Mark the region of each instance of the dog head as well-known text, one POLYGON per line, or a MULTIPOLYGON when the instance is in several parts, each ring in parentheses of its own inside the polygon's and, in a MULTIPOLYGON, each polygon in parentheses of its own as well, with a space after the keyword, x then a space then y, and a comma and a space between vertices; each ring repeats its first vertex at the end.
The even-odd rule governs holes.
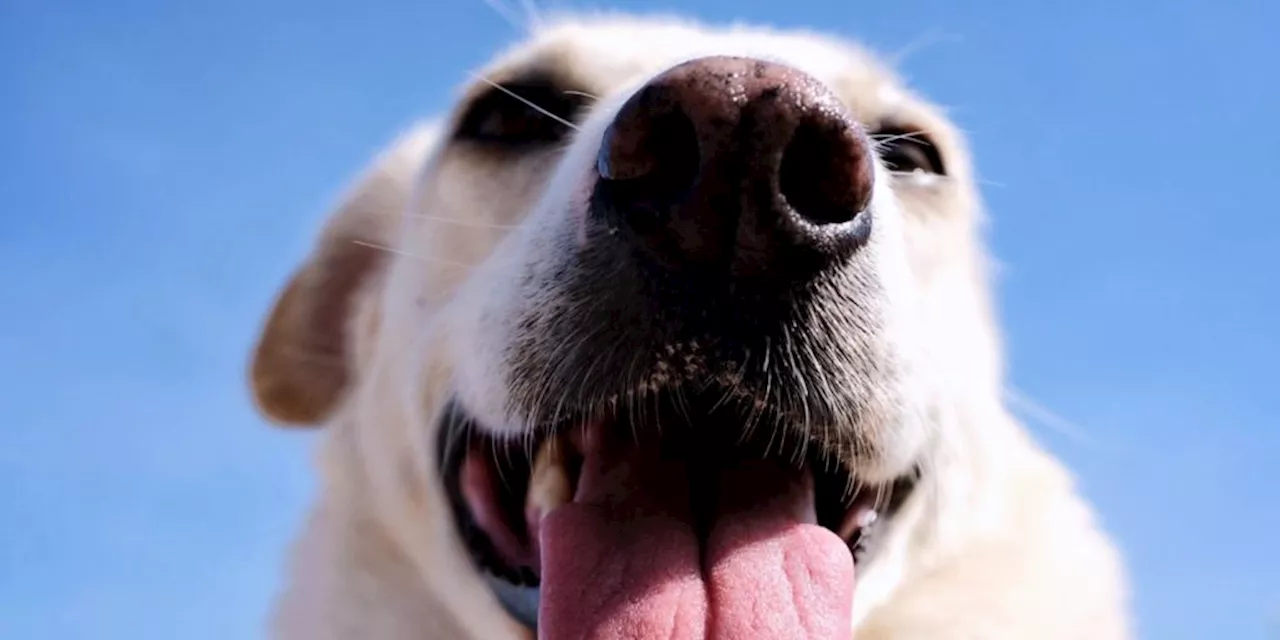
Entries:
POLYGON ((267 322, 251 368, 255 397, 264 413, 282 424, 329 424, 329 459, 337 490, 357 494, 451 611, 510 616, 474 615, 476 637, 499 637, 513 620, 569 628, 564 607, 602 624, 651 623, 624 603, 658 596, 684 568, 676 552, 653 549, 652 540, 691 541, 713 593, 735 570, 761 541, 791 549, 798 529, 825 550, 836 540, 845 556, 818 553, 835 578, 824 590, 846 600, 856 585, 855 621, 890 593, 916 554, 925 553, 943 511, 958 504, 983 435, 968 426, 999 403, 998 347, 987 298, 976 189, 962 137, 945 117, 860 48, 815 35, 742 28, 715 30, 675 21, 594 18, 552 22, 483 69, 444 120, 410 131, 382 156, 328 222, 313 253, 289 282, 267 322), (756 523, 723 512, 735 503, 759 514, 782 502, 772 520, 756 523), (593 600, 583 570, 608 585, 593 600))

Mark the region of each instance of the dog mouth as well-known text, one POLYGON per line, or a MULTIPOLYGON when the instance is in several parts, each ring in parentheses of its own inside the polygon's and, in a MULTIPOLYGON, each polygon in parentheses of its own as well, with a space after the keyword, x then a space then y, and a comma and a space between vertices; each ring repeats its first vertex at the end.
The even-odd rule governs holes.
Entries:
POLYGON ((446 410, 440 432, 441 471, 458 530, 475 563, 507 612, 542 637, 848 637, 856 572, 869 563, 893 518, 916 484, 918 468, 886 484, 869 484, 820 438, 775 423, 721 398, 684 397, 671 393, 628 406, 581 415, 513 437, 496 436, 455 402, 446 410))

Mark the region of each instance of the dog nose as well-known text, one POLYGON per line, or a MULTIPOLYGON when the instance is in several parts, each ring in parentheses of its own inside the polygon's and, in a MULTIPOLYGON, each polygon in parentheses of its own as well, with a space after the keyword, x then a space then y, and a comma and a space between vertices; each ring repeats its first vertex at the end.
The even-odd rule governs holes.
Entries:
POLYGON ((842 103, 822 82, 796 69, 776 63, 737 57, 706 57, 683 63, 653 78, 624 104, 604 135, 597 159, 599 178, 592 197, 592 211, 629 231, 629 237, 669 269, 727 269, 731 275, 772 277, 787 273, 804 277, 863 245, 871 231, 867 211, 875 181, 870 139, 842 103))

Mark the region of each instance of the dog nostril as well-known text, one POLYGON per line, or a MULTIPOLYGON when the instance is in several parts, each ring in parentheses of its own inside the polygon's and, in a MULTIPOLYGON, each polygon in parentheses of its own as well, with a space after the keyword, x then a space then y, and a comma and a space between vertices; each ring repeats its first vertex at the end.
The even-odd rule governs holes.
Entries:
POLYGON ((841 224, 851 221, 870 204, 874 175, 868 152, 869 142, 858 126, 842 121, 810 120, 800 124, 784 152, 779 170, 779 188, 783 198, 797 216, 815 225, 841 224))
POLYGON ((645 113, 639 108, 619 116, 604 135, 597 159, 597 170, 611 203, 626 210, 633 217, 645 217, 646 212, 654 215, 676 203, 694 186, 699 174, 700 154, 697 132, 693 123, 686 114, 677 110, 658 114, 645 113))

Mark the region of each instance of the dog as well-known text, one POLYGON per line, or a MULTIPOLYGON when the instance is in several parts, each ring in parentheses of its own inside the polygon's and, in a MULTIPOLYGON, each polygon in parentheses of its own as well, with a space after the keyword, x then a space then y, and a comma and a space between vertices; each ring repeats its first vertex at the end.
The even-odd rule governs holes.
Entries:
POLYGON ((549 19, 469 81, 450 113, 410 128, 376 159, 327 220, 310 254, 290 277, 266 319, 249 368, 253 395, 260 412, 278 425, 322 427, 319 496, 294 547, 271 627, 278 638, 591 638, 1124 639, 1132 634, 1123 559, 1062 465, 1038 445, 1003 405, 1001 359, 974 170, 958 128, 863 48, 834 37, 745 26, 719 28, 670 18, 593 15, 549 19))

